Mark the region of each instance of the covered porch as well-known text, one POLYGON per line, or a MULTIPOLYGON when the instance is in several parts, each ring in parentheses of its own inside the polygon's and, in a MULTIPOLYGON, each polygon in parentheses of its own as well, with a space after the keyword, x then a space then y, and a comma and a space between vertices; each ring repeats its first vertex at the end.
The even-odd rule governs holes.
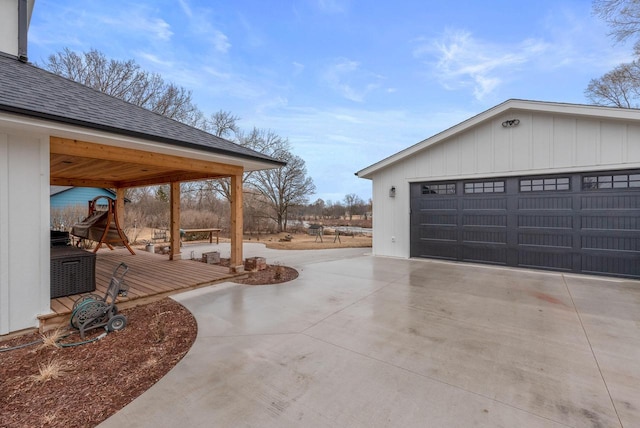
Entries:
MULTIPOLYGON (((101 249, 96 254, 96 288, 93 293, 104 296, 115 267, 123 261, 130 267, 125 279, 128 290, 127 297, 118 297, 118 308, 121 309, 145 303, 181 292, 219 283, 246 276, 246 273, 231 273, 228 268, 187 259, 179 260, 171 260, 165 255, 155 254, 143 251, 136 251, 136 255, 132 256, 124 247, 115 250, 101 249)), ((74 302, 82 294, 74 295, 51 299, 51 313, 39 317, 41 331, 49 329, 67 323, 71 314, 74 302)))
POLYGON ((117 196, 115 210, 120 226, 124 228, 124 208, 125 190, 132 187, 149 186, 164 184, 170 184, 170 260, 178 260, 182 258, 180 251, 180 186, 181 182, 225 178, 230 178, 230 193, 231 217, 229 222, 231 243, 230 272, 242 271, 242 232, 243 228, 242 215, 242 178, 245 168, 242 161, 230 160, 224 163, 217 160, 206 160, 206 155, 199 153, 166 153, 166 151, 149 151, 66 138, 50 137, 50 184, 89 187, 114 188, 117 196))

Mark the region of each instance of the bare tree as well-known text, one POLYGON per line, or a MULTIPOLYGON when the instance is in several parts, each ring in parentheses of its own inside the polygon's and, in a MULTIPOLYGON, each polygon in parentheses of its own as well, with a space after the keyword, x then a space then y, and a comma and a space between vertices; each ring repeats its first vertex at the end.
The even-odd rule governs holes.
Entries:
POLYGON ((204 123, 204 117, 202 113, 192 101, 191 92, 182 87, 164 81, 160 75, 142 70, 138 64, 132 60, 124 61, 109 59, 102 53, 94 49, 78 54, 65 47, 63 51, 50 55, 47 63, 42 67, 52 72, 128 102, 145 108, 168 117, 190 125, 202 127, 204 123))
POLYGON ((634 36, 640 32, 640 3, 636 0, 593 0, 593 9, 594 13, 608 23, 612 30, 610 35, 614 37, 617 42, 622 42, 634 36))
POLYGON ((307 176, 305 163, 303 159, 290 153, 287 140, 282 140, 282 145, 269 154, 277 159, 286 162, 286 165, 278 169, 256 171, 248 180, 248 184, 262 194, 269 201, 271 216, 276 222, 278 227, 278 232, 286 231, 287 225, 287 212, 291 206, 307 203, 307 197, 315 192, 315 186, 311 178, 307 176))
MULTIPOLYGON (((250 132, 245 133, 238 129, 234 120, 233 127, 237 129, 235 132, 237 144, 271 156, 278 159, 278 153, 281 147, 288 146, 288 141, 284 139, 270 130, 259 129, 254 127, 250 132)), ((226 178, 207 181, 208 188, 220 196, 231 202, 231 193, 230 180, 226 178)), ((243 177, 243 181, 246 183, 254 172, 246 172, 243 177)))
POLYGON ((345 207, 349 215, 349 220, 352 220, 354 214, 359 214, 360 208, 364 205, 364 201, 357 195, 352 193, 345 195, 344 199, 345 207))
POLYGON ((637 60, 632 62, 619 65, 611 71, 599 78, 591 80, 584 94, 595 104, 612 106, 623 108, 634 108, 638 106, 637 101, 640 96, 640 65, 637 60))
MULTIPOLYGON (((640 97, 640 42, 637 41, 634 47, 634 53, 637 59, 629 63, 624 63, 619 65, 599 78, 592 79, 585 90, 585 96, 595 104, 625 108, 637 108, 640 97)), ((640 0, 593 0, 593 13, 608 23, 612 30, 610 34, 618 42, 622 42, 636 36, 640 33, 640 0)))
POLYGON ((219 110, 219 111, 211 115, 207 125, 208 131, 219 137, 227 138, 230 137, 234 137, 240 131, 237 124, 240 118, 227 111, 219 110))

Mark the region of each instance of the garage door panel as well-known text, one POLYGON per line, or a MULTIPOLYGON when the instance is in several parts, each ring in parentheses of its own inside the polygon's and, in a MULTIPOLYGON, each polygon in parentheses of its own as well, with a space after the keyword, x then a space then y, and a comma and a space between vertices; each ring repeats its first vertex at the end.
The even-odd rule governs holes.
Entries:
POLYGON ((611 213, 596 214, 582 216, 582 229, 607 230, 613 231, 616 230, 640 231, 640 219, 637 215, 633 215, 616 213, 613 217, 611 213))
POLYGON ((507 198, 470 198, 468 199, 463 199, 463 210, 494 210, 507 211, 507 198))
POLYGON ((416 244, 414 249, 415 253, 415 257, 421 257, 442 259, 451 260, 458 260, 458 247, 457 242, 438 242, 425 240, 416 244))
POLYGON ((458 217, 457 214, 448 214, 428 212, 422 212, 418 214, 418 224, 425 227, 430 226, 457 226, 458 217))
POLYGON ((454 227, 422 227, 416 230, 415 239, 422 241, 450 241, 457 242, 458 238, 458 229, 455 225, 454 227))
POLYGON ((638 254, 626 254, 622 253, 610 254, 603 254, 600 252, 590 255, 588 251, 582 255, 582 272, 586 273, 605 274, 609 275, 613 274, 618 276, 640 278, 640 262, 638 254))
POLYGON ((550 229, 573 229, 574 218, 572 214, 560 215, 553 213, 546 212, 542 213, 521 215, 517 215, 518 227, 521 228, 550 229))
POLYGON ((547 248, 520 248, 518 252, 518 267, 528 267, 550 269, 552 270, 573 271, 573 254, 559 248, 555 250, 547 248))
POLYGON ((462 226, 471 226, 494 227, 507 227, 507 214, 484 214, 480 215, 476 214, 464 214, 462 218, 462 226))
POLYGON ((419 199, 417 201, 416 209, 420 211, 423 210, 452 210, 457 211, 458 207, 458 200, 453 198, 444 198, 433 195, 435 196, 419 199))
POLYGON ((492 231, 481 229, 468 228, 464 228, 462 233, 462 237, 463 243, 481 243, 492 244, 496 243, 507 244, 507 230, 496 230, 492 231))
MULTIPOLYGON (((601 233, 597 234, 594 234, 581 237, 581 249, 597 249, 617 251, 625 251, 640 252, 640 237, 618 236, 611 236, 610 234, 601 233)), ((638 262, 640 265, 640 260, 638 262)))
POLYGON ((525 246, 548 247, 563 248, 573 248, 574 241, 572 233, 559 233, 556 231, 551 232, 547 231, 532 231, 528 232, 518 232, 518 246, 525 246))
POLYGON ((484 244, 462 244, 462 261, 475 262, 479 262, 492 264, 507 265, 507 250, 506 245, 484 244))
POLYGON ((640 209, 640 196, 634 195, 590 195, 581 197, 581 210, 625 210, 629 209, 636 210, 640 209))
POLYGON ((570 196, 549 196, 545 197, 518 197, 518 210, 573 210, 573 198, 570 196))

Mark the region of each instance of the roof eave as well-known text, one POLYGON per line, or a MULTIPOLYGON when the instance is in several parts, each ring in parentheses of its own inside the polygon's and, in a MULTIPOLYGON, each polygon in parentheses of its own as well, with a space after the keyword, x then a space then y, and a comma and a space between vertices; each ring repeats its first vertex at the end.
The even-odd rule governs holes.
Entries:
POLYGON ((111 133, 123 136, 144 139, 181 147, 191 149, 204 151, 226 156, 249 160, 260 164, 271 165, 270 168, 278 168, 286 165, 286 163, 266 156, 254 156, 247 154, 239 153, 210 146, 206 146, 168 138, 141 132, 132 131, 70 118, 29 110, 17 108, 12 106, 0 105, 0 111, 16 114, 23 116, 81 127, 89 129, 111 133))

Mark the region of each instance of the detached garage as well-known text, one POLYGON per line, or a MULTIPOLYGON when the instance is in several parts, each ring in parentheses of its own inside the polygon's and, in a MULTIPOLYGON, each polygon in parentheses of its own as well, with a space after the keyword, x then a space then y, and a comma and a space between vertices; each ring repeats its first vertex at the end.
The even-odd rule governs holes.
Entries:
POLYGON ((514 100, 510 100, 358 172, 357 176, 373 180, 373 200, 374 254, 387 256, 429 258, 636 278, 640 278, 640 111, 614 108, 514 100))

